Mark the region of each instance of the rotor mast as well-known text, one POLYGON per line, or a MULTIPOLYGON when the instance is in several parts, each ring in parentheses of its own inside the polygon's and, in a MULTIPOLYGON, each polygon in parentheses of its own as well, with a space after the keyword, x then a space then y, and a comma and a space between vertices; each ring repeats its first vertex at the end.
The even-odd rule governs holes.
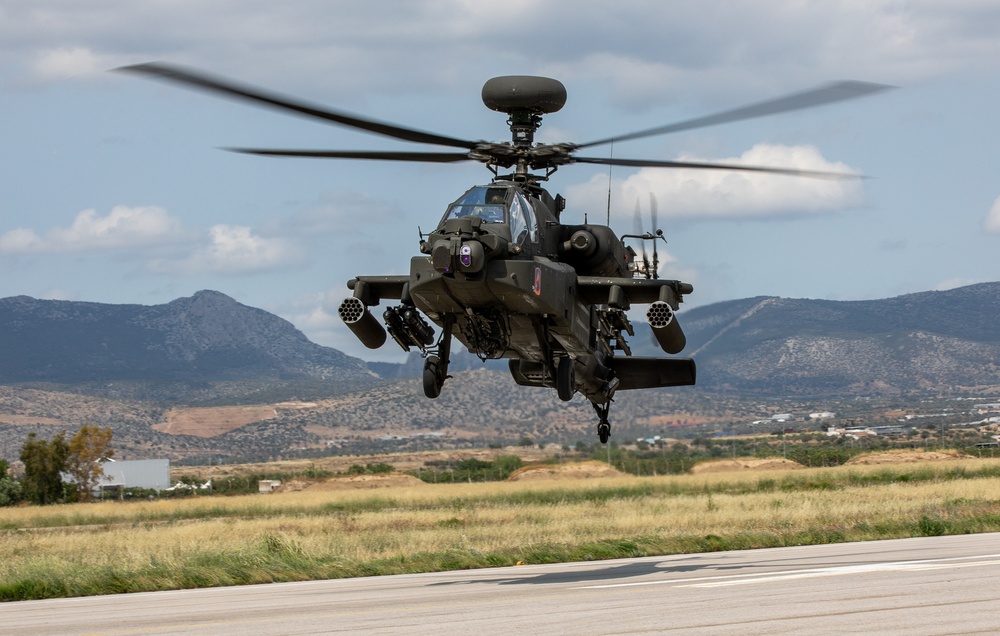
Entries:
POLYGON ((542 115, 559 111, 565 104, 567 97, 565 86, 557 80, 549 78, 530 76, 503 76, 490 79, 483 85, 482 98, 485 105, 492 110, 508 114, 508 123, 511 133, 511 151, 515 172, 515 178, 527 180, 534 177, 529 173, 536 158, 532 152, 534 141, 534 135, 542 123, 542 115))

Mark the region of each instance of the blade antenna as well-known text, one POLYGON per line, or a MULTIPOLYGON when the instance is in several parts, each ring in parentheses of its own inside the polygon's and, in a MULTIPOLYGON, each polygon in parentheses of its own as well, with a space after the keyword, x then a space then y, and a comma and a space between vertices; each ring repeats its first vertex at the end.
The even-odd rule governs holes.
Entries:
MULTIPOLYGON (((609 180, 607 202, 607 224, 610 228, 610 213, 612 190, 612 176, 613 164, 609 164, 609 180)), ((613 159, 614 143, 612 139, 610 149, 610 158, 611 156, 613 159)))

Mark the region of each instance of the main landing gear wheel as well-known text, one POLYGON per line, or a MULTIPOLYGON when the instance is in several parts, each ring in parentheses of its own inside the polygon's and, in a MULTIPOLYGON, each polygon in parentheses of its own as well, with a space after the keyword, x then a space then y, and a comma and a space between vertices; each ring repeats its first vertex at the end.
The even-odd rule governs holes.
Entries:
POLYGON ((610 438, 610 424, 607 422, 601 422, 598 426, 598 433, 599 441, 603 444, 607 444, 610 438))
POLYGON ((450 358, 450 349, 452 329, 454 322, 454 316, 445 316, 445 323, 436 348, 433 355, 428 355, 425 360, 422 379, 425 395, 429 398, 436 398, 440 395, 443 385, 448 377, 448 369, 450 358))
POLYGON ((446 377, 440 359, 436 356, 430 356, 425 360, 423 374, 423 386, 425 394, 428 398, 435 398, 439 396, 446 377))
POLYGON ((602 404, 592 403, 592 405, 600 419, 598 426, 598 435, 599 439, 602 444, 607 444, 610 438, 611 427, 608 419, 608 415, 610 410, 610 402, 602 404))
POLYGON ((556 383, 557 393, 561 401, 570 401, 575 393, 575 385, 574 362, 569 356, 560 357, 556 372, 556 383))

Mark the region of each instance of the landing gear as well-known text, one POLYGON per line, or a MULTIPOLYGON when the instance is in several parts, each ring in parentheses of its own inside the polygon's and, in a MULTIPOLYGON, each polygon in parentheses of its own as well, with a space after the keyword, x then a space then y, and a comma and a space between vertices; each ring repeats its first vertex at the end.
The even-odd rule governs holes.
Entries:
POLYGON ((610 407, 610 402, 602 404, 592 403, 592 404, 600 419, 598 426, 598 433, 599 441, 603 444, 607 444, 610 438, 611 427, 608 418, 610 407))
POLYGON ((558 365, 556 371, 556 383, 557 393, 561 401, 570 401, 576 391, 575 383, 574 364, 573 359, 568 356, 559 357, 558 365))
POLYGON ((428 398, 435 398, 439 396, 447 375, 446 367, 437 356, 430 356, 425 360, 423 374, 423 386, 425 394, 428 398))
POLYGON ((424 392, 428 398, 437 398, 440 394, 444 383, 448 377, 448 369, 453 321, 447 321, 444 326, 437 347, 425 359, 422 379, 424 392))
POLYGON ((601 422, 598 426, 598 433, 599 441, 603 444, 607 444, 610 438, 610 423, 606 422, 601 422))

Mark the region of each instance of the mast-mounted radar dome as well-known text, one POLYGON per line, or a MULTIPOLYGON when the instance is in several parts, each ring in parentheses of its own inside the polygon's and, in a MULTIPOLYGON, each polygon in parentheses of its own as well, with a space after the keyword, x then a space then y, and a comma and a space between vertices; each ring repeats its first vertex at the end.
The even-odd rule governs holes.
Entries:
POLYGON ((482 88, 482 98, 485 105, 492 110, 509 114, 526 111, 536 115, 558 112, 565 104, 567 97, 566 89, 562 83, 554 79, 530 76, 502 76, 489 79, 482 88))

